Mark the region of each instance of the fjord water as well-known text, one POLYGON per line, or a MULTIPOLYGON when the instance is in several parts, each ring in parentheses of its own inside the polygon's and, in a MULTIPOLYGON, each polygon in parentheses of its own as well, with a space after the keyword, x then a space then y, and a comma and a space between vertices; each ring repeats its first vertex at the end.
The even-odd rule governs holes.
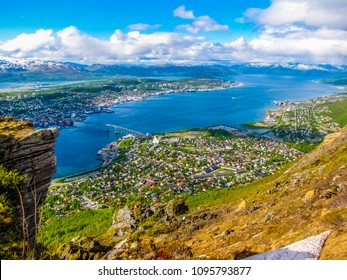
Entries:
MULTIPOLYGON (((205 92, 194 92, 176 93, 151 97, 144 101, 118 104, 112 107, 115 113, 99 113, 88 116, 86 122, 113 124, 136 130, 145 133, 157 133, 192 128, 204 127, 219 124, 224 124, 236 127, 243 123, 256 121, 265 118, 266 109, 276 107, 272 101, 278 100, 282 101, 287 100, 304 100, 330 94, 341 91, 332 86, 313 82, 302 77, 261 75, 242 75, 225 78, 244 83, 243 87, 232 88, 227 90, 220 90, 205 92)), ((96 160, 97 151, 115 139, 116 135, 103 133, 98 133, 75 127, 61 130, 55 149, 57 157, 57 171, 55 177, 62 177, 86 171, 99 166, 101 162, 96 160)))

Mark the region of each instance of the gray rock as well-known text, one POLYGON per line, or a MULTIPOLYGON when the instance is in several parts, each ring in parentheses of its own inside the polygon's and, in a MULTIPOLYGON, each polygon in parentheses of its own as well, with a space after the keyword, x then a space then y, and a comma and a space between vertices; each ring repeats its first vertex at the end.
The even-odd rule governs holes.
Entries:
POLYGON ((276 214, 270 213, 266 215, 262 221, 262 223, 267 223, 269 221, 274 220, 272 219, 276 216, 274 215, 276 214))
POLYGON ((220 228, 216 226, 214 227, 207 232, 209 233, 213 233, 218 231, 219 229, 220 228))
POLYGON ((59 132, 57 129, 50 128, 50 129, 37 130, 29 134, 25 137, 17 140, 10 137, 0 139, 0 164, 11 170, 16 170, 22 175, 26 176, 24 192, 23 197, 24 205, 29 232, 29 242, 31 245, 35 244, 36 233, 35 222, 40 218, 35 216, 35 204, 42 204, 46 195, 51 182, 51 178, 55 172, 56 168, 56 159, 53 148, 54 148, 56 138, 59 132))
POLYGON ((160 217, 160 221, 165 223, 169 221, 169 219, 168 215, 164 215, 161 219, 160 217))
POLYGON ((246 211, 249 213, 251 213, 261 208, 261 206, 260 205, 256 205, 251 207, 246 211))
POLYGON ((227 229, 223 231, 220 235, 222 237, 224 237, 230 235, 231 232, 233 232, 233 230, 227 229))
POLYGON ((124 236, 124 231, 128 229, 128 230, 132 230, 136 229, 136 221, 131 210, 126 206, 125 207, 119 210, 116 217, 113 221, 113 223, 110 229, 113 230, 118 230, 118 235, 120 236, 124 236))

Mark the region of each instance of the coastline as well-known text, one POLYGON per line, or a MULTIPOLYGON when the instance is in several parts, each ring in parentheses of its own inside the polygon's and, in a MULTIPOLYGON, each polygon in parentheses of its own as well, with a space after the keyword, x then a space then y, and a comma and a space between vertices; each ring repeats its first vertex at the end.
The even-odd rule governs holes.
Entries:
POLYGON ((73 122, 81 122, 85 121, 88 116, 91 115, 101 113, 108 113, 112 114, 114 112, 112 107, 119 104, 123 104, 129 102, 139 102, 144 101, 151 97, 156 96, 171 94, 179 93, 198 92, 207 92, 221 90, 228 90, 228 89, 244 87, 246 83, 232 81, 222 80, 230 85, 227 87, 219 86, 219 87, 199 89, 189 90, 166 90, 155 92, 148 93, 138 96, 131 96, 121 97, 109 102, 96 104, 98 107, 93 110, 85 112, 82 114, 75 117, 75 119, 71 119, 72 125, 53 126, 61 130, 67 127, 74 127, 73 122))
MULTIPOLYGON (((180 91, 164 90, 166 91, 161 91, 153 92, 152 91, 150 95, 146 94, 143 97, 142 95, 140 100, 134 100, 134 96, 127 97, 126 100, 118 100, 120 99, 115 100, 115 102, 110 103, 108 108, 118 104, 125 103, 132 101, 144 101, 148 99, 148 98, 152 96, 169 94, 173 93, 188 92, 190 91, 184 90, 180 91)), ((209 123, 208 125, 213 125, 213 123, 218 124, 228 123, 228 126, 244 129, 243 123, 242 121, 233 123, 225 122, 221 121, 221 122, 216 121, 216 122, 209 123)), ((194 124, 188 127, 190 128, 199 127, 204 128, 202 127, 207 127, 206 124, 198 125, 194 125, 194 124)), ((209 99, 216 96, 217 97, 222 95, 217 95, 213 94, 213 96, 206 95, 202 95, 205 99, 209 99)), ((200 90, 191 90, 195 92, 212 91, 217 89, 212 89, 206 90, 208 89, 200 90)), ((97 114, 96 117, 92 117, 91 123, 92 122, 98 122, 99 118, 97 114)), ((112 115, 108 116, 109 115, 104 115, 101 121, 101 123, 103 119, 107 119, 112 118, 112 115)), ((106 146, 108 144, 103 142, 99 147, 98 149, 102 149, 101 148, 106 146)), ((176 129, 171 129, 173 130, 156 130, 156 132, 160 133, 160 131, 176 131, 176 129)), ((253 127, 251 127, 251 131, 262 134, 264 131, 253 131, 253 127)), ((278 140, 276 139, 275 139, 269 135, 263 135, 274 140, 278 140)), ((134 102, 134 105, 128 105, 130 106, 141 107, 141 105, 136 105, 134 102)), ((237 83, 238 87, 245 85, 243 84, 237 83)), ((226 96, 229 100, 230 98, 229 94, 225 95, 222 96, 226 96)), ((275 100, 282 100, 278 97, 276 97, 275 100)), ((92 152, 93 156, 95 156, 96 152, 92 152)), ((264 127, 260 127, 260 129, 264 130, 264 127)), ((259 127, 254 127, 255 130, 259 127)), ((196 93, 197 96, 200 93, 196 93)), ((84 116, 88 118, 88 115, 84 116)), ((231 88, 235 87, 236 86, 232 86, 231 88)), ((159 125, 159 127, 161 127, 162 128, 163 127, 159 125)), ((321 95, 325 95, 327 94, 323 94, 321 95)), ((93 114, 93 112, 90 113, 93 114)), ((266 126, 265 129, 267 129, 266 126)), ((180 128, 177 129, 180 130, 180 128)), ((331 92, 333 91, 328 91, 331 92)), ((287 98, 289 97, 284 97, 287 98)), ((247 126, 246 129, 248 128, 247 126)), ((101 163, 100 166, 102 165, 101 163)))
MULTIPOLYGON (((77 181, 84 177, 89 176, 96 172, 97 172, 106 168, 111 164, 118 160, 123 158, 123 155, 119 151, 119 142, 126 140, 122 137, 114 141, 113 141, 102 148, 98 151, 104 151, 108 154, 109 150, 113 150, 110 159, 103 159, 98 167, 88 170, 67 176, 56 178, 54 178, 54 182, 52 182, 52 186, 53 185, 62 180, 66 180, 69 182, 77 181), (110 147, 113 146, 113 148, 110 147)), ((209 126, 198 128, 191 128, 183 130, 177 130, 166 132, 163 134, 171 133, 186 132, 194 130, 223 130, 231 134, 236 137, 247 137, 255 134, 261 136, 263 136, 262 134, 255 131, 243 129, 224 124, 217 124, 209 126)), ((150 136, 160 136, 164 133, 156 133, 150 136)), ((264 135, 264 137, 269 138, 278 142, 281 142, 272 137, 267 137, 264 135)))
POLYGON ((320 143, 324 140, 326 136, 339 130, 346 124, 347 115, 345 109, 347 102, 347 92, 343 92, 327 96, 326 95, 301 101, 292 101, 274 102, 279 108, 266 110, 266 116, 263 120, 259 121, 241 124, 242 126, 252 129, 268 130, 262 134, 267 134, 271 138, 285 143, 291 147, 306 153, 311 151, 320 143))

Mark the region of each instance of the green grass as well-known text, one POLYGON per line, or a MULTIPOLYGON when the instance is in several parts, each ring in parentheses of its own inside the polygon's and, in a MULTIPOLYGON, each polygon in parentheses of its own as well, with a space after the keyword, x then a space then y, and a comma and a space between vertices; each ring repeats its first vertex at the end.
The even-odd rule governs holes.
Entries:
POLYGON ((46 224, 41 227, 39 231, 39 242, 42 242, 47 248, 51 248, 55 245, 62 244, 68 241, 77 236, 84 237, 94 237, 103 234, 108 230, 112 223, 112 217, 115 210, 114 208, 105 209, 93 210, 87 209, 77 213, 61 218, 56 217, 46 224))
POLYGON ((286 145, 292 148, 305 153, 308 153, 315 149, 319 144, 318 143, 300 142, 285 142, 286 145))
POLYGON ((218 129, 214 130, 215 129, 209 129, 205 134, 205 136, 209 137, 224 138, 224 137, 227 138, 232 138, 233 136, 233 134, 227 131, 222 129, 218 129))
POLYGON ((332 113, 326 114, 330 117, 337 123, 341 126, 339 127, 344 127, 347 123, 347 97, 341 101, 334 103, 329 104, 328 107, 331 112, 332 113))
POLYGON ((208 191, 203 193, 199 193, 186 199, 186 203, 191 211, 200 207, 218 207, 222 205, 226 205, 235 202, 239 202, 243 198, 247 198, 256 189, 264 187, 264 185, 275 180, 282 174, 283 170, 271 176, 268 176, 260 179, 246 186, 239 186, 221 189, 217 189, 208 191))
POLYGON ((130 148, 131 146, 131 142, 132 144, 133 139, 125 139, 127 140, 123 140, 119 143, 119 147, 125 149, 130 148))
POLYGON ((260 122, 254 122, 246 123, 242 124, 243 127, 253 129, 251 128, 256 129, 268 129, 272 127, 272 126, 266 124, 262 121, 258 121, 260 122))

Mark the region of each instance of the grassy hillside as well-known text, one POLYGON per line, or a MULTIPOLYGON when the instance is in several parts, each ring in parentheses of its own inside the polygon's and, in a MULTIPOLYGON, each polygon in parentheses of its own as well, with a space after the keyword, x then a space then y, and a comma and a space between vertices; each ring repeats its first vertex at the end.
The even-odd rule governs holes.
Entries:
POLYGON ((332 118, 334 122, 338 123, 341 127, 344 127, 347 123, 347 98, 346 98, 339 102, 328 104, 328 107, 331 112, 326 114, 328 115, 328 116, 332 118))
MULTIPOLYGON (((279 248, 327 230, 332 230, 321 254, 321 259, 347 259, 347 125, 342 131, 328 136, 324 142, 312 152, 306 155, 297 162, 289 165, 273 176, 264 178, 246 186, 211 191, 187 197, 185 202, 190 211, 177 212, 174 218, 168 218, 163 211, 144 219, 139 213, 145 213, 139 205, 131 206, 136 224, 128 236, 120 236, 115 231, 103 229, 99 232, 99 236, 93 238, 93 242, 99 242, 107 247, 108 255, 116 259, 240 259, 254 254, 279 248), (110 248, 121 241, 125 242, 121 248, 109 252, 110 248)), ((73 242, 54 252, 55 256, 61 256, 63 252, 78 252, 83 251, 84 256, 91 257, 90 252, 84 251, 78 245, 84 242, 79 240, 77 245, 73 242)), ((110 224, 112 219, 108 214, 106 224, 110 224)), ((167 209, 168 205, 165 205, 158 209, 167 209)), ((98 258, 106 255, 104 251, 98 258)), ((68 237, 73 237, 73 231, 68 237)), ((75 223, 72 219, 69 223, 75 223)))
POLYGON ((41 242, 48 248, 60 247, 58 246, 64 243, 77 236, 84 236, 91 237, 106 233, 111 224, 114 210, 112 207, 108 209, 92 210, 88 209, 84 211, 76 213, 75 215, 68 216, 61 218, 56 217, 50 221, 45 225, 41 229, 39 235, 39 242, 41 242))

